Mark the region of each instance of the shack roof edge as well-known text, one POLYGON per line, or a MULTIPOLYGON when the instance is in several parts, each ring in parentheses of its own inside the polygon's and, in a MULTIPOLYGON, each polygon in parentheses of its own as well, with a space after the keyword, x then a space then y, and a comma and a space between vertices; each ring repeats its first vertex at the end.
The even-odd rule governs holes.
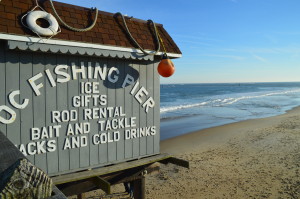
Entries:
MULTIPOLYGON (((9 49, 30 50, 35 51, 50 52, 54 52, 59 51, 60 53, 67 54, 67 53, 74 54, 87 55, 91 56, 92 55, 110 57, 115 57, 116 52, 120 52, 118 57, 130 58, 134 59, 145 60, 153 60, 153 56, 149 55, 145 55, 142 51, 134 48, 130 48, 113 46, 103 45, 69 41, 53 39, 49 40, 45 39, 41 40, 40 38, 23 36, 18 35, 6 34, 0 33, 0 40, 13 41, 17 41, 13 45, 9 42, 9 49), (103 50, 107 53, 97 53, 97 50, 103 50), (57 50, 57 47, 66 47, 66 49, 57 50), (31 47, 33 43, 36 46, 31 47), (130 56, 126 54, 124 54, 129 52, 130 56), (73 51, 77 48, 76 52, 73 51), (46 48, 45 45, 49 45, 46 48)), ((168 53, 169 58, 181 58, 182 54, 168 53)), ((164 55, 161 51, 156 54, 157 56, 164 55)), ((148 53, 152 53, 154 51, 147 51, 148 53)))
MULTIPOLYGON (((67 29, 61 25, 62 30, 63 31, 48 41, 64 41, 67 43, 71 42, 73 43, 94 45, 101 48, 121 48, 121 50, 127 49, 127 50, 140 52, 128 36, 125 30, 120 17, 115 17, 113 13, 99 11, 99 13, 95 27, 91 30, 86 32, 75 32, 67 29)), ((22 25, 21 20, 22 16, 32 9, 35 5, 34 0, 2 0, 0 3, 0 32, 3 35, 8 34, 13 36, 22 36, 32 39, 34 38, 41 39, 31 31, 23 26, 22 25)), ((78 28, 84 28, 89 25, 95 14, 91 9, 59 2, 54 2, 57 11, 61 18, 71 26, 78 28)), ((126 19, 129 28, 133 36, 142 47, 148 51, 152 51, 156 49, 157 44, 152 28, 147 21, 139 19, 134 18, 130 19, 126 19)), ((171 37, 164 28, 162 24, 157 24, 158 31, 164 42, 167 52, 170 57, 180 57, 182 53, 171 37)), ((38 2, 46 11, 53 14, 49 0, 42 0, 38 2)))

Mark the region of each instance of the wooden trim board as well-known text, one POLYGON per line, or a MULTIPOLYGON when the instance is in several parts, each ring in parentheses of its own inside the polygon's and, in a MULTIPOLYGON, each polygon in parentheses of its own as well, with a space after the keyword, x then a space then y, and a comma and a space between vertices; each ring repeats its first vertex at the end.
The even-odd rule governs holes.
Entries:
POLYGON ((168 154, 158 154, 160 155, 156 155, 140 159, 127 162, 120 163, 115 165, 112 165, 95 169, 69 174, 57 176, 52 178, 54 184, 62 184, 67 183, 94 177, 108 174, 124 170, 141 166, 164 160, 170 158, 172 158, 172 156, 168 154))

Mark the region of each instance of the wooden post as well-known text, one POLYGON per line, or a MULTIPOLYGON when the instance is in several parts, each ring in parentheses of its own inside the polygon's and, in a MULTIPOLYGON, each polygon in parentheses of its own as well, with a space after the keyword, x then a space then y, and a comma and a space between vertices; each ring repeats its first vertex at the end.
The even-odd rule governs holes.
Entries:
POLYGON ((9 198, 12 199, 22 199, 33 198, 42 199, 50 197, 52 192, 52 182, 51 178, 46 175, 43 171, 36 167, 28 161, 25 157, 8 139, 4 134, 0 132, 0 198, 3 199, 9 198))
POLYGON ((139 179, 137 179, 133 181, 134 191, 134 193, 133 194, 135 199, 146 199, 145 192, 145 177, 143 176, 139 179))
POLYGON ((82 194, 77 195, 77 199, 86 199, 86 194, 84 193, 80 193, 82 194))

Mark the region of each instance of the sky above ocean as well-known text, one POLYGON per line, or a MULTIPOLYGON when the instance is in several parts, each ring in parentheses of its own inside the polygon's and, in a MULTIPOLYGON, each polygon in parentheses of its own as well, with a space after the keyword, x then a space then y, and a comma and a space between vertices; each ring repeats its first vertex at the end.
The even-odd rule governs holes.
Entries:
POLYGON ((86 7, 96 7, 100 10, 114 13, 119 12, 138 18, 146 20, 151 19, 158 23, 163 24, 166 29, 182 51, 183 57, 174 61, 176 68, 175 74, 169 78, 161 78, 161 83, 192 83, 233 82, 278 82, 299 81, 300 67, 300 14, 299 10, 300 4, 300 0, 191 0, 187 1, 171 0, 158 1, 158 0, 147 1, 125 0, 93 0, 89 1, 83 0, 58 0, 58 1, 86 7))

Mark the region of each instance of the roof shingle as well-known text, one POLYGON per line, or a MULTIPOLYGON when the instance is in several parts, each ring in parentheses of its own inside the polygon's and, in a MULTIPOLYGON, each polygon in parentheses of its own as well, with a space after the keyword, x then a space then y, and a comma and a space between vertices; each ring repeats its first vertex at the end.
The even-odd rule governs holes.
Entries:
MULTIPOLYGON (((120 17, 114 17, 114 14, 101 11, 99 11, 97 22, 95 26, 92 30, 85 32, 75 32, 67 29, 62 25, 60 24, 62 32, 55 36, 55 39, 69 40, 74 41, 123 47, 136 48, 128 36, 120 17)), ((35 5, 35 0, 2 0, 0 3, 0 32, 4 33, 31 36, 36 36, 33 32, 22 26, 21 20, 22 16, 32 9, 35 5)), ((76 28, 84 28, 90 25, 94 19, 95 13, 91 9, 58 2, 54 2, 55 7, 60 17, 69 25, 76 28)), ((133 36, 144 49, 151 50, 155 50, 157 44, 153 32, 153 26, 146 21, 133 18, 131 19, 126 19, 127 25, 133 36)), ((181 52, 174 41, 166 31, 161 24, 157 24, 157 28, 166 48, 167 52, 172 53, 181 54, 181 52)), ((46 11, 53 14, 49 0, 43 0, 39 2, 46 11)))

